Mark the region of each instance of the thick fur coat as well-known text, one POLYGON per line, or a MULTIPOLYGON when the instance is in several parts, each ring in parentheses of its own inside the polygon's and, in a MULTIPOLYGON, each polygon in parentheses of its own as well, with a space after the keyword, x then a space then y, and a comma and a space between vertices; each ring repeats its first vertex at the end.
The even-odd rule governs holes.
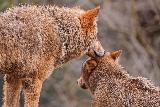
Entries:
POLYGON ((118 62, 117 59, 118 59, 120 54, 121 54, 121 51, 117 51, 110 53, 106 53, 103 57, 91 58, 87 60, 84 64, 82 68, 82 73, 80 79, 79 78, 78 83, 82 88, 86 89, 88 88, 91 92, 93 96, 93 107, 160 107, 160 90, 159 88, 154 86, 150 81, 142 77, 134 77, 130 76, 118 62))
POLYGON ((68 8, 64 7, 60 8, 55 6, 23 6, 11 8, 0 14, 0 73, 5 74, 4 81, 5 79, 4 88, 4 107, 19 107, 19 94, 23 88, 25 99, 25 107, 38 107, 38 103, 41 89, 43 81, 51 74, 54 69, 71 60, 72 59, 79 57, 86 53, 88 49, 92 49, 96 54, 100 56, 104 54, 104 51, 97 39, 97 31, 96 18, 99 11, 99 7, 86 11, 84 11, 78 8, 68 8), (100 48, 96 48, 98 44, 100 48))

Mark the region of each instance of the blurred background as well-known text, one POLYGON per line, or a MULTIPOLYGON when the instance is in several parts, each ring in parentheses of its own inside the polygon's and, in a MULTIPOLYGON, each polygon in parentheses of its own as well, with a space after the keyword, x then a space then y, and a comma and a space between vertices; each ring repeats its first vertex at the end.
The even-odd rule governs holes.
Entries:
MULTIPOLYGON (((100 4, 101 8, 98 20, 98 37, 105 49, 105 50, 110 51, 121 49, 123 50, 123 54, 120 59, 120 64, 124 66, 132 76, 143 76, 152 80, 155 85, 158 86, 160 85, 160 0, 0 0, 0 11, 4 11, 8 8, 16 5, 17 6, 20 4, 43 5, 54 5, 71 7, 78 6, 85 10, 93 8, 100 4)), ((88 91, 82 89, 77 86, 76 81, 79 78, 81 66, 83 61, 86 60, 87 56, 83 57, 75 60, 73 60, 54 71, 52 75, 44 82, 40 100, 40 107, 91 107, 91 97, 88 91)), ((2 87, 3 81, 1 76, 0 89, 0 95, 1 97, 0 101, 0 105, 2 105, 2 87)), ((23 104, 23 99, 21 99, 21 104, 23 104)))

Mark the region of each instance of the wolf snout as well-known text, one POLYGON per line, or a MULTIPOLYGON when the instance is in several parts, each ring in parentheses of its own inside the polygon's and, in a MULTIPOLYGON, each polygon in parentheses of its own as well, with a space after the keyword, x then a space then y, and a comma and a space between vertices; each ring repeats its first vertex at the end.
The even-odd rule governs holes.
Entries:
POLYGON ((105 52, 105 51, 100 42, 99 41, 95 41, 97 42, 94 42, 91 48, 89 48, 87 54, 88 56, 93 58, 98 57, 104 56, 105 52))
POLYGON ((97 56, 103 56, 105 54, 105 50, 104 49, 99 41, 96 41, 93 46, 94 46, 93 49, 93 50, 97 56))

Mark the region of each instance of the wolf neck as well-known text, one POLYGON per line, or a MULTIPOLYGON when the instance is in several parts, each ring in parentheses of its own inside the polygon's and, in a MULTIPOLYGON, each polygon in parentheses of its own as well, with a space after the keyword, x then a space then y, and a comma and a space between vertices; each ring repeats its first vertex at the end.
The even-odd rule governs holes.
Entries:
POLYGON ((94 94, 95 90, 99 89, 97 88, 104 86, 102 85, 106 86, 106 84, 114 84, 116 82, 115 79, 117 80, 121 80, 123 79, 124 81, 128 81, 126 80, 130 77, 129 76, 123 68, 120 68, 122 67, 118 65, 109 67, 109 70, 108 68, 104 68, 104 64, 103 67, 97 67, 101 69, 97 70, 91 74, 90 78, 89 79, 89 83, 90 89, 92 94, 94 94))

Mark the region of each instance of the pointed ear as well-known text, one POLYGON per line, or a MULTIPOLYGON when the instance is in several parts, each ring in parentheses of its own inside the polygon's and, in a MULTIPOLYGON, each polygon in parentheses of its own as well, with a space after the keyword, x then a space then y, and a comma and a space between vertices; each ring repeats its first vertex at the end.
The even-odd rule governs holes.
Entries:
POLYGON ((118 50, 118 51, 111 52, 110 55, 113 60, 117 60, 122 53, 122 50, 118 50))
POLYGON ((93 26, 93 24, 96 19, 96 18, 98 15, 100 8, 100 6, 97 6, 96 8, 89 10, 82 14, 79 19, 80 19, 81 25, 81 26, 85 28, 90 28, 88 27, 93 26))
POLYGON ((97 64, 97 62, 93 59, 87 61, 87 66, 86 66, 89 72, 91 72, 96 68, 97 64))

